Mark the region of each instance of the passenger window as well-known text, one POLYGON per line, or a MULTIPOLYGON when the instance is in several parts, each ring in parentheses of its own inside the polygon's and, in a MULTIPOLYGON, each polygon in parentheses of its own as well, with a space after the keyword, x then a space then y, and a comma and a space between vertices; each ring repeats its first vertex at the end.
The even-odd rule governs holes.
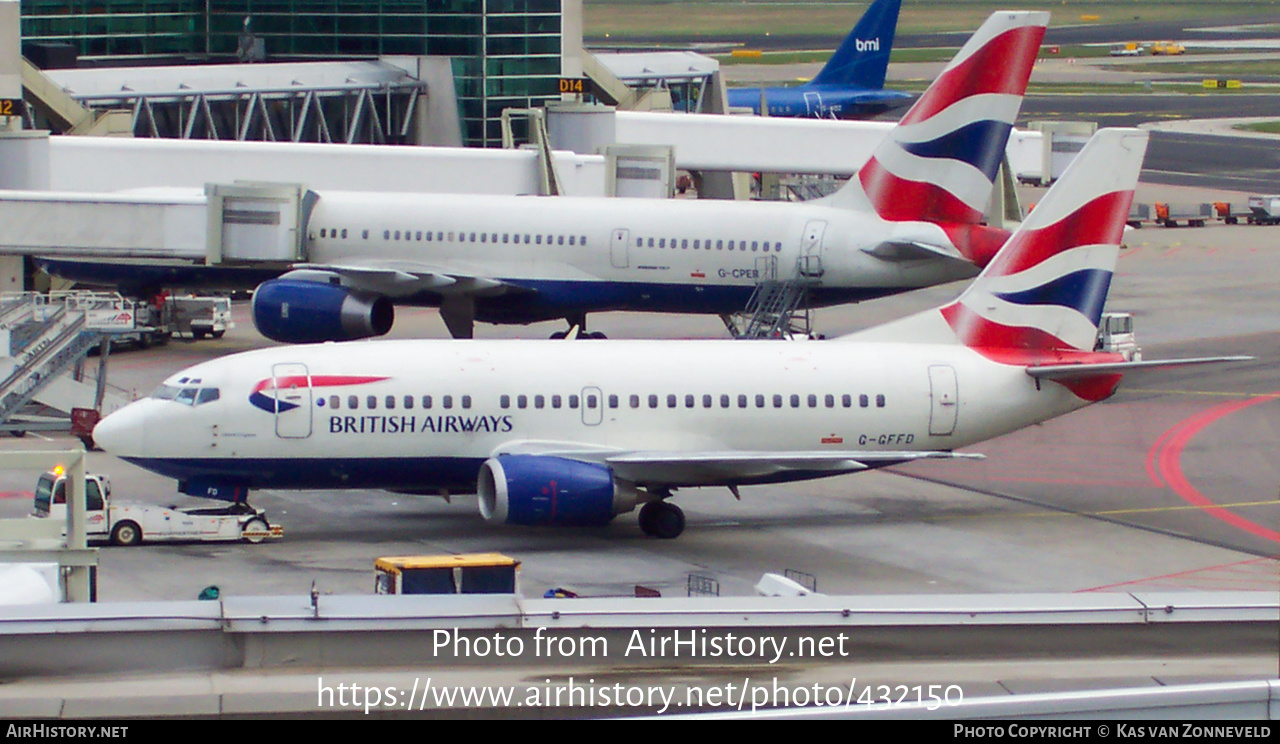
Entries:
POLYGON ((518 395, 517 398, 517 408, 522 409, 527 408, 528 403, 528 399, 526 395, 518 395))
POLYGON ((757 394, 755 397, 755 404, 757 408, 764 408, 766 404, 765 403, 765 396, 762 394, 757 394))
POLYGON ((443 395, 442 398, 442 407, 445 409, 452 409, 453 405, 453 396, 449 395, 443 395))
POLYGON ((568 395, 568 407, 571 409, 577 409, 579 405, 579 397, 576 395, 568 395))
POLYGON ((773 408, 783 408, 783 396, 779 394, 775 394, 773 397, 773 408))
POLYGON ((648 247, 653 248, 654 246, 654 238, 650 237, 649 239, 648 237, 648 247))
POLYGON ((808 407, 813 408, 817 407, 817 396, 814 394, 809 394, 807 397, 807 401, 808 407))
POLYGON ((688 244, 688 240, 686 239, 682 239, 681 242, 681 248, 687 250, 689 246, 688 244))
POLYGON ((865 408, 869 407, 869 398, 866 394, 859 395, 859 403, 860 407, 865 408))
POLYGON ((366 401, 367 407, 371 410, 376 410, 377 406, 377 400, 376 396, 371 395, 367 397, 366 401))
POLYGON ((413 409, 414 405, 414 400, 413 396, 409 395, 405 395, 403 400, 404 408, 409 409, 413 409))
POLYGON ((717 241, 716 239, 716 249, 719 250, 723 249, 723 240, 718 239, 717 241))
POLYGON ((579 241, 580 245, 585 246, 587 245, 587 238, 584 234, 584 236, 580 236, 580 237, 579 241))
POLYGON ((326 235, 326 230, 327 229, 323 228, 320 231, 320 237, 325 239, 326 235))
POLYGON ((559 395, 552 395, 551 400, 553 409, 558 409, 562 407, 562 397, 559 395))
POLYGON ((632 394, 629 398, 630 407, 634 409, 639 408, 640 404, 640 400, 639 395, 632 394))
POLYGON ((569 236, 569 245, 571 246, 575 245, 575 237, 577 236, 569 236))
POLYGON ((881 408, 885 407, 886 403, 885 396, 882 394, 878 394, 876 397, 876 407, 881 408))
POLYGON ((720 397, 720 408, 730 408, 730 396, 726 394, 722 394, 720 397))
POLYGON ((390 410, 396 408, 396 402, 395 397, 391 395, 387 395, 385 399, 385 407, 390 410))
POLYGON ((793 408, 798 408, 800 405, 800 399, 799 395, 795 394, 790 394, 790 406, 793 408))
POLYGON ((422 398, 422 407, 425 409, 431 409, 433 401, 432 400, 432 396, 428 395, 424 395, 422 398))
POLYGON ((487 243, 487 234, 481 233, 480 236, 480 242, 483 243, 487 243))
POLYGON ((842 406, 845 408, 850 408, 852 405, 852 396, 848 394, 843 394, 841 399, 842 401, 842 406))
POLYGON ((834 395, 830 394, 826 394, 824 400, 825 407, 830 408, 835 408, 835 400, 834 395))
POLYGON ((691 394, 685 394, 685 408, 691 408, 695 407, 695 396, 691 394))
POLYGON ((369 231, 366 229, 362 231, 362 238, 367 240, 369 236, 369 231))
POLYGON ((346 239, 347 237, 347 229, 345 228, 341 230, 341 238, 346 239))
POLYGON ((659 397, 655 394, 650 394, 648 397, 648 404, 651 409, 658 407, 659 403, 659 397))
POLYGON ((337 410, 340 406, 340 399, 338 395, 333 395, 329 397, 329 404, 330 408, 337 410))
POLYGON ((545 407, 545 395, 534 395, 534 407, 537 409, 541 409, 545 407))
POLYGON ((637 239, 636 237, 636 247, 642 247, 643 239, 638 237, 637 239))
POLYGON ((597 396, 593 394, 588 394, 590 395, 585 396, 586 402, 586 407, 590 409, 595 409, 597 406, 597 396))
POLYGON ((415 239, 418 241, 422 241, 423 239, 423 235, 422 231, 416 231, 415 235, 415 239))
POLYGON ((677 396, 673 394, 667 394, 667 408, 677 408, 677 396))
POLYGON ((470 395, 463 395, 461 399, 462 407, 464 409, 470 409, 472 406, 472 399, 470 395))
POLYGON ((558 236, 557 244, 563 246, 564 244, 564 237, 565 236, 562 235, 558 236))
POLYGON ((738 408, 748 408, 748 396, 744 394, 740 394, 738 397, 738 408))
POLYGON ((384 233, 384 240, 390 240, 391 234, 389 230, 385 230, 384 233))
POLYGON ((618 396, 614 394, 610 394, 608 398, 608 402, 609 408, 614 409, 618 408, 619 402, 618 396))
POLYGON ((502 236, 502 242, 505 244, 509 243, 509 235, 511 235, 507 233, 503 233, 502 236))
POLYGON ((504 409, 508 409, 510 406, 510 396, 505 394, 500 396, 500 408, 504 409))
POLYGON ((536 236, 536 244, 541 245, 542 243, 542 237, 540 234, 536 236))
POLYGON ((348 396, 348 408, 352 410, 358 409, 358 397, 354 395, 348 396))
POLYGON ((665 248, 666 243, 666 239, 665 238, 661 238, 660 240, 659 238, 659 248, 665 248))

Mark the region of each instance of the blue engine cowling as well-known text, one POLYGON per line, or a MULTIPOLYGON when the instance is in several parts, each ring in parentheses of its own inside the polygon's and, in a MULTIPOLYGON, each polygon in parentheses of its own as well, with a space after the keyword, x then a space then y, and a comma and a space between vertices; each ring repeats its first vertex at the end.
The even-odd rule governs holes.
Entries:
POLYGON ((549 456, 527 455, 501 455, 485 461, 481 467, 477 488, 481 515, 491 524, 601 526, 609 523, 616 515, 635 509, 637 493, 634 487, 616 482, 608 466, 549 456))
POLYGON ((257 330, 267 338, 284 343, 308 343, 357 339, 383 335, 391 329, 394 321, 394 309, 390 300, 380 295, 346 288, 339 285, 289 279, 275 279, 263 283, 255 290, 252 301, 253 319, 257 330))

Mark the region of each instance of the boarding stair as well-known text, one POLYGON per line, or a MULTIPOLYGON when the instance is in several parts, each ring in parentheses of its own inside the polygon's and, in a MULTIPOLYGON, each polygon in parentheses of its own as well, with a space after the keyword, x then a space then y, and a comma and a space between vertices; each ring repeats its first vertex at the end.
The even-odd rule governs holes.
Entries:
POLYGON ((89 306, 78 293, 69 293, 57 298, 31 293, 0 295, 0 430, 19 435, 32 430, 68 430, 70 417, 79 409, 92 409, 98 415, 104 415, 128 402, 125 397, 106 391, 105 356, 100 358, 97 380, 86 380, 82 363, 90 350, 101 345, 107 332, 91 323, 89 306))
POLYGON ((786 279, 776 279, 776 270, 758 269, 758 282, 743 311, 723 318, 732 336, 737 339, 783 339, 812 336, 812 316, 808 301, 809 288, 819 282, 823 272, 820 256, 802 256, 798 261, 793 275, 786 279))

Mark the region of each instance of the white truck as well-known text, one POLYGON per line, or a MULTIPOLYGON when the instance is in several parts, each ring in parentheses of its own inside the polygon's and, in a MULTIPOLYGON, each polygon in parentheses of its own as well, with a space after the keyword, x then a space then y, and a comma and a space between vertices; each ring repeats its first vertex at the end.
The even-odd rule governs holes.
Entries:
POLYGON ((1269 225, 1280 224, 1280 195, 1250 195, 1247 204, 1249 211, 1247 218, 1249 224, 1269 225))
MULTIPOLYGON (((268 539, 283 536, 283 527, 269 523, 264 511, 244 504, 207 508, 186 508, 182 509, 112 501, 109 479, 105 475, 85 474, 87 524, 86 531, 89 540, 108 541, 116 545, 131 546, 145 541, 244 541, 256 544, 268 539)), ((65 475, 55 470, 40 475, 34 497, 34 517, 66 520, 65 475)))
POLYGON ((1098 333, 1094 350, 1097 351, 1121 354, 1128 361, 1142 361, 1142 356, 1141 348, 1137 345, 1134 330, 1133 316, 1128 313, 1104 313, 1098 327, 1098 333))
POLYGON ((217 339, 222 337, 227 330, 234 327, 231 317, 231 300, 225 297, 201 297, 188 295, 167 298, 175 333, 189 334, 193 339, 201 339, 207 336, 217 339))

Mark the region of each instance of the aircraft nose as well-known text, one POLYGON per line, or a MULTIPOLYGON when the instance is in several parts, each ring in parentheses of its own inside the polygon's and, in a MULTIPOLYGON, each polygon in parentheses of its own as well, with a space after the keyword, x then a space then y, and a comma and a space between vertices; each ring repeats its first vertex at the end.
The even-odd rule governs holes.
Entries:
POLYGON ((95 444, 110 453, 118 456, 128 454, 142 444, 143 434, 143 418, 138 415, 137 404, 131 404, 99 421, 94 428, 92 435, 95 444))

